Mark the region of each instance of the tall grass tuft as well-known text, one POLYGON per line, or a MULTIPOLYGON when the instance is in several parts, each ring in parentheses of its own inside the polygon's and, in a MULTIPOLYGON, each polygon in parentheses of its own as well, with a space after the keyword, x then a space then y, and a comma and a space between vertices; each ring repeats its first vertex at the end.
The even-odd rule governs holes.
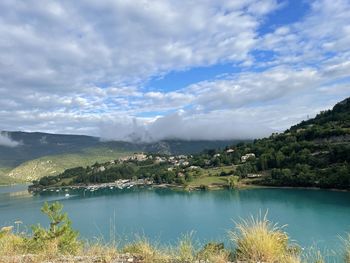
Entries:
POLYGON ((196 258, 196 254, 197 252, 193 243, 193 232, 191 232, 191 233, 183 235, 179 240, 178 245, 176 250, 175 248, 175 257, 179 262, 190 263, 194 262, 196 258))
POLYGON ((137 237, 136 241, 126 245, 123 249, 123 253, 128 253, 139 256, 142 258, 142 262, 147 263, 164 263, 169 262, 169 257, 167 252, 166 254, 165 249, 158 248, 160 247, 155 244, 153 244, 145 237, 137 237))
POLYGON ((300 262, 297 250, 289 245, 289 237, 283 230, 284 226, 279 226, 270 222, 267 218, 267 213, 263 216, 259 216, 256 218, 252 217, 248 220, 243 220, 239 223, 236 223, 236 229, 233 231, 229 231, 230 239, 236 244, 235 255, 236 260, 248 262, 264 262, 275 263, 279 262, 288 263, 300 262))
POLYGON ((344 246, 344 262, 346 263, 350 263, 350 233, 348 233, 346 238, 342 238, 342 239, 344 246))
POLYGON ((197 255, 197 260, 201 260, 206 262, 215 263, 226 263, 230 261, 230 259, 231 253, 224 248, 224 243, 209 243, 204 246, 204 247, 197 255))
POLYGON ((4 227, 0 229, 0 255, 6 256, 10 256, 18 254, 24 253, 26 249, 24 238, 22 236, 14 234, 12 231, 13 227, 11 226, 7 226, 9 227, 4 227))
POLYGON ((96 239, 94 242, 86 241, 84 245, 84 249, 82 251, 83 255, 88 257, 92 257, 97 256, 103 262, 110 262, 119 255, 119 253, 117 247, 117 243, 118 242, 114 241, 110 243, 106 243, 99 239, 96 239))

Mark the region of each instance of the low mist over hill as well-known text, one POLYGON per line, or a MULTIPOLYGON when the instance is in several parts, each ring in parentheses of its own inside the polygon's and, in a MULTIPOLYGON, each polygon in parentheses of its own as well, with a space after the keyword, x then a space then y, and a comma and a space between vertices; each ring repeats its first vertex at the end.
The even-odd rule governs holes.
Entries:
POLYGON ((1 132, 0 151, 0 175, 3 183, 12 182, 12 179, 28 181, 46 175, 53 175, 64 171, 65 169, 79 165, 88 165, 98 161, 106 161, 135 152, 151 152, 167 154, 190 154, 197 153, 210 148, 222 148, 227 145, 239 142, 233 140, 219 141, 192 141, 170 140, 151 143, 137 143, 117 141, 103 141, 96 137, 81 135, 71 135, 53 134, 34 132, 35 133, 21 132, 1 132))

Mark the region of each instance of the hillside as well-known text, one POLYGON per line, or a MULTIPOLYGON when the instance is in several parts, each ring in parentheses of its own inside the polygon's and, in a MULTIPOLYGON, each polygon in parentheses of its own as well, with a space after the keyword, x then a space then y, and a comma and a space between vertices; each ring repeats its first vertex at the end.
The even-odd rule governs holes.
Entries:
POLYGON ((190 141, 172 140, 149 143, 136 143, 117 141, 102 141, 96 137, 80 135, 67 135, 42 133, 12 132, 1 132, 20 144, 15 147, 10 147, 0 146, 0 184, 5 184, 26 181, 31 181, 39 178, 43 176, 50 176, 60 174, 66 169, 78 166, 85 166, 94 164, 96 162, 104 162, 115 159, 122 156, 129 155, 134 152, 148 152, 166 154, 191 154, 200 152, 207 148, 221 148, 230 143, 235 143, 235 141, 190 141))
POLYGON ((294 126, 280 134, 273 134, 268 138, 260 139, 250 143, 242 142, 224 149, 208 150, 192 156, 165 156, 152 154, 144 156, 139 161, 137 157, 127 160, 120 160, 116 162, 98 164, 84 168, 80 167, 67 170, 57 176, 47 176, 34 183, 34 188, 39 188, 50 186, 59 186, 77 184, 102 183, 113 182, 118 179, 141 180, 146 179, 158 184, 162 183, 183 185, 184 186, 194 184, 205 189, 208 184, 217 183, 225 187, 234 187, 244 184, 252 184, 282 186, 293 186, 350 189, 350 99, 346 99, 334 106, 332 110, 322 112, 312 119, 294 126))
POLYGON ((300 123, 280 134, 274 134, 267 138, 255 141, 251 144, 243 144, 236 151, 242 155, 249 153, 254 153, 255 157, 240 168, 241 176, 247 176, 248 173, 258 173, 267 171, 269 175, 256 182, 260 184, 283 186, 300 186, 330 188, 346 189, 350 189, 350 97, 338 103, 331 110, 327 110, 320 113, 314 118, 300 123))
POLYGON ((16 167, 10 171, 8 171, 7 176, 17 181, 24 181, 28 182, 48 175, 53 176, 61 173, 65 170, 79 165, 86 166, 90 165, 96 162, 106 162, 113 159, 132 154, 132 152, 122 151, 109 148, 89 148, 82 151, 78 154, 68 154, 52 155, 39 158, 29 161, 23 163, 16 167))

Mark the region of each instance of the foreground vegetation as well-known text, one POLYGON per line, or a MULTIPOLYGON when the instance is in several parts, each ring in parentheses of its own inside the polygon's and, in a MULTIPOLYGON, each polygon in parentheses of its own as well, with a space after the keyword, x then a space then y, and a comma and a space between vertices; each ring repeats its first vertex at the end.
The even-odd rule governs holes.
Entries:
MULTIPOLYGON (((22 222, 15 222, 14 226, 3 227, 0 231, 0 262, 102 262, 110 262, 179 263, 191 263, 200 261, 216 263, 239 262, 294 263, 319 263, 326 262, 319 251, 315 250, 311 253, 304 253, 296 243, 292 242, 282 227, 272 223, 264 216, 253 217, 248 220, 236 223, 235 228, 228 233, 233 246, 232 250, 225 248, 223 243, 209 243, 202 247, 195 243, 191 234, 182 237, 176 246, 166 247, 155 244, 143 237, 139 237, 133 242, 120 247, 116 241, 109 244, 83 242, 78 237, 78 232, 72 229, 71 223, 66 214, 62 213, 62 205, 56 202, 51 204, 45 203, 41 211, 48 216, 50 223, 47 229, 39 225, 33 226, 31 234, 21 232, 19 226, 22 222)), ((343 258, 345 263, 350 263, 350 234, 343 241, 343 258)))

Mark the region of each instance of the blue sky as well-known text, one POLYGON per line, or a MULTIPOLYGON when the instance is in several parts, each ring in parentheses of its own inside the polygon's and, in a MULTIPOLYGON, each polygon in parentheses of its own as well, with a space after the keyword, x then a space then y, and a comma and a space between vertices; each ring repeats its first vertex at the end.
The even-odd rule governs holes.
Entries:
MULTIPOLYGON (((119 0, 61 1, 48 1, 39 6, 33 0, 23 1, 3 0, 0 4, 0 103, 0 130, 15 130, 86 134, 100 136, 108 139, 129 140, 136 138, 147 141, 175 138, 182 139, 222 139, 253 138, 267 136, 272 132, 281 131, 302 120, 332 106, 350 95, 350 3, 346 0, 281 0, 236 0, 199 1, 144 0, 132 1, 119 0)), ((8 138, 0 138, 0 143, 9 145, 8 138)))

